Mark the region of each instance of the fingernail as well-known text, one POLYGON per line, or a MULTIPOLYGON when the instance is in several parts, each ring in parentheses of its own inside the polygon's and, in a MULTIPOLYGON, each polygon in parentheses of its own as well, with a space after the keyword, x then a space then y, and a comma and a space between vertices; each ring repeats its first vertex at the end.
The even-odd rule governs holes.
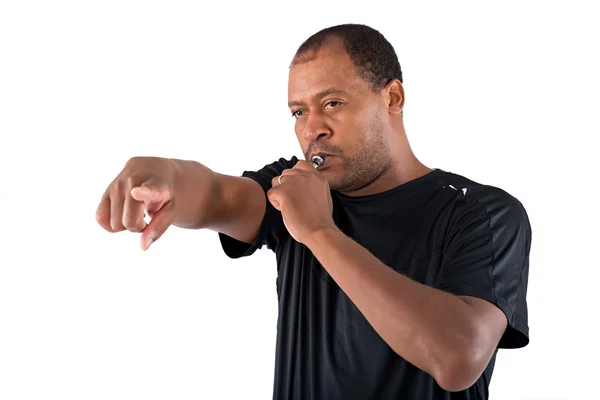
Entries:
POLYGON ((142 187, 136 187, 132 189, 132 193, 134 190, 138 192, 138 194, 144 195, 148 194, 148 190, 146 188, 142 187))
POLYGON ((146 241, 141 241, 140 245, 143 251, 147 250, 152 243, 154 238, 150 237, 145 240, 146 241))

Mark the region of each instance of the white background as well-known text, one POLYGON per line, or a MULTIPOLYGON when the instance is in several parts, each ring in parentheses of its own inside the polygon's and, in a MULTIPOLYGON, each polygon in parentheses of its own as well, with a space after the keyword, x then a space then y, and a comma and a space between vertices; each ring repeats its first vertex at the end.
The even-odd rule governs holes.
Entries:
POLYGON ((527 207, 533 230, 528 298, 531 344, 522 350, 500 350, 491 387, 491 399, 588 399, 596 392, 599 327, 593 325, 597 316, 598 256, 597 172, 595 166, 599 128, 598 26, 591 2, 363 2, 359 7, 343 2, 282 2, 277 5, 221 2, 201 7, 200 2, 114 1, 20 1, 2 1, 0 5, 0 399, 268 399, 272 392, 276 326, 275 257, 267 248, 244 260, 229 260, 222 251, 216 233, 172 228, 147 252, 140 251, 138 233, 109 234, 93 218, 102 192, 131 156, 150 155, 197 160, 220 172, 237 175, 284 157, 301 156, 287 105, 287 73, 291 58, 303 40, 324 27, 347 22, 365 23, 381 31, 396 48, 404 74, 406 130, 416 155, 428 166, 442 168, 509 191, 527 207))

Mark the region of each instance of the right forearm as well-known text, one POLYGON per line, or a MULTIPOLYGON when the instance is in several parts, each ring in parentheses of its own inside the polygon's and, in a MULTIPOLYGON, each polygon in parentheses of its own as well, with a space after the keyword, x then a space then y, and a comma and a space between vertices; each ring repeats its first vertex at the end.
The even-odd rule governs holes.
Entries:
POLYGON ((249 178, 222 174, 213 171, 201 164, 193 161, 171 160, 176 168, 175 187, 175 208, 178 213, 173 224, 182 228, 195 229, 204 228, 223 233, 231 237, 250 244, 256 237, 266 209, 266 197, 262 188, 257 182, 249 178))
POLYGON ((224 212, 224 205, 221 199, 222 191, 220 187, 221 183, 219 179, 219 175, 207 167, 197 162, 193 161, 174 159, 170 159, 175 170, 175 174, 174 185, 176 202, 175 206, 177 214, 173 225, 183 228, 192 229, 197 229, 202 228, 216 220, 221 219, 224 212))

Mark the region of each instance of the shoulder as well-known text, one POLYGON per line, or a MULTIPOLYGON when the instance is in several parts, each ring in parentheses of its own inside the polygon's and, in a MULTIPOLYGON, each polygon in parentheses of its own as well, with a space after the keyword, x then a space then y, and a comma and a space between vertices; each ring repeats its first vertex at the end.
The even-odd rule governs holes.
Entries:
POLYGON ((444 171, 438 175, 438 181, 442 188, 457 191, 457 201, 455 213, 461 215, 469 212, 482 213, 491 218, 494 224, 504 221, 508 221, 519 222, 529 224, 529 220, 525 206, 516 196, 504 189, 495 185, 478 182, 456 173, 444 171))
POLYGON ((436 287, 458 295, 476 297, 489 301, 497 305, 506 315, 509 326, 500 342, 499 347, 522 347, 528 343, 527 309, 526 299, 531 241, 531 228, 525 207, 517 197, 502 188, 493 185, 479 183, 460 175, 445 172, 440 177, 441 186, 452 185, 457 192, 451 211, 451 216, 443 247, 443 265, 437 278, 436 287))
POLYGON ((446 241, 451 241, 460 237, 464 241, 473 240, 477 238, 490 240, 492 247, 516 244, 528 250, 531 244, 532 229, 527 210, 522 202, 514 195, 502 188, 494 185, 477 182, 464 176, 444 171, 438 177, 442 190, 453 191, 452 200, 445 209, 448 223, 446 233, 446 241))
POLYGON ((242 176, 257 181, 263 188, 266 193, 271 187, 271 182, 273 178, 281 174, 286 169, 292 168, 298 161, 298 159, 295 155, 289 158, 284 158, 282 157, 275 161, 259 166, 258 168, 245 170, 242 174, 242 176))
POLYGON ((286 169, 291 168, 298 162, 298 158, 295 156, 291 156, 293 157, 287 158, 280 157, 278 160, 276 160, 267 164, 261 165, 257 169, 247 170, 243 173, 259 173, 269 175, 279 175, 282 171, 286 169))

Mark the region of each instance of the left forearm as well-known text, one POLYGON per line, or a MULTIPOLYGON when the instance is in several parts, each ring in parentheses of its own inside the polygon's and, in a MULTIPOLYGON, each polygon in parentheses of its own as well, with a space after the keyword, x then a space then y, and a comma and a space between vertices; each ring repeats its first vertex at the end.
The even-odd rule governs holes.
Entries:
POLYGON ((331 276, 362 313, 375 330, 394 351, 411 363, 435 377, 439 376, 450 364, 454 367, 459 363, 457 354, 464 354, 463 350, 471 344, 474 333, 469 317, 469 305, 454 295, 418 283, 398 273, 384 264, 364 248, 335 228, 316 231, 306 244, 331 276))

